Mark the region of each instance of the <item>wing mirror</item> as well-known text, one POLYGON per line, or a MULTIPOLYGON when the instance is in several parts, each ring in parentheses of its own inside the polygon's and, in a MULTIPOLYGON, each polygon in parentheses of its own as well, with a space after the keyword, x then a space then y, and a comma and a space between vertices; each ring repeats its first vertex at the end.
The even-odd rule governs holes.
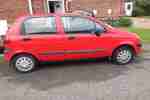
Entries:
POLYGON ((95 32, 94 32, 96 36, 100 36, 102 32, 103 33, 106 32, 106 29, 100 25, 98 24, 96 24, 95 27, 95 32))
POLYGON ((100 32, 99 31, 95 31, 95 35, 98 36, 100 36, 100 32))
POLYGON ((102 32, 103 33, 106 32, 106 29, 104 29, 96 28, 95 30, 95 34, 96 36, 100 36, 102 32))

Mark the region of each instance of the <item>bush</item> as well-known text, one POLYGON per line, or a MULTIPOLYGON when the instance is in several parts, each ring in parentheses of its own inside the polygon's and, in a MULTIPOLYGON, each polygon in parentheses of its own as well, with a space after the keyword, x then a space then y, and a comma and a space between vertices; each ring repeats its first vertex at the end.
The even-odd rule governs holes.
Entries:
POLYGON ((146 16, 146 14, 145 10, 139 7, 134 7, 134 9, 132 15, 133 17, 142 16, 146 16))
POLYGON ((150 8, 150 0, 135 0, 134 3, 133 17, 134 16, 150 16, 150 12, 149 14, 150 8))
POLYGON ((107 22, 110 24, 115 27, 128 27, 132 25, 132 23, 131 19, 124 17, 122 17, 118 20, 114 20, 107 22))
POLYGON ((132 25, 132 23, 131 19, 123 17, 118 20, 119 24, 118 22, 119 26, 123 26, 127 27, 132 25))

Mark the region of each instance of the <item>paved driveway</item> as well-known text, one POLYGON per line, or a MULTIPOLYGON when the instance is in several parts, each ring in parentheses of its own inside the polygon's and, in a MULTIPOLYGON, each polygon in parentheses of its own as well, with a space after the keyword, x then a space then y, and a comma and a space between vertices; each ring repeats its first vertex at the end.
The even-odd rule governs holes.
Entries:
POLYGON ((133 23, 133 27, 141 28, 145 28, 149 29, 150 27, 149 28, 150 24, 150 19, 148 18, 140 18, 134 17, 132 18, 131 18, 133 23))
POLYGON ((8 64, 4 63, 0 63, 0 100, 150 100, 150 54, 148 50, 143 54, 144 56, 139 57, 132 63, 128 65, 124 66, 113 65, 105 60, 94 60, 86 62, 82 61, 78 62, 73 62, 53 63, 44 65, 36 71, 32 73, 28 74, 19 74, 15 73, 12 69, 8 67, 8 64))

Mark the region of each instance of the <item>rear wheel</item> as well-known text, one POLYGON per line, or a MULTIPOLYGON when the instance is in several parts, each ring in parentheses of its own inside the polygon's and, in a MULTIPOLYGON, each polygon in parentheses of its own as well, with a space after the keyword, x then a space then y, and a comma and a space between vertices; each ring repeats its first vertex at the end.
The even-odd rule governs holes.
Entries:
POLYGON ((10 63, 11 67, 12 67, 18 71, 18 72, 25 73, 30 72, 34 70, 38 63, 37 61, 33 56, 29 55, 22 54, 20 55, 19 55, 13 58, 10 63))
POLYGON ((112 57, 113 62, 115 62, 117 64, 126 64, 130 63, 133 59, 134 58, 134 54, 133 50, 129 47, 128 46, 124 46, 122 47, 121 47, 115 50, 112 57))

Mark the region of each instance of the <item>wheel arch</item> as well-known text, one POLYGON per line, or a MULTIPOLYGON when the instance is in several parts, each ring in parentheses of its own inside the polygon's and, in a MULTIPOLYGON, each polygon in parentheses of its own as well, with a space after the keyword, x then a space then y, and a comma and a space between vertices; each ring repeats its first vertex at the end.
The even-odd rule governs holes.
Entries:
POLYGON ((113 48, 112 54, 112 56, 114 52, 118 49, 122 47, 127 47, 131 49, 133 52, 135 56, 136 54, 136 50, 133 45, 129 44, 122 44, 118 46, 114 49, 113 48))
POLYGON ((19 55, 27 55, 32 56, 36 61, 40 61, 39 60, 37 57, 30 53, 24 52, 20 52, 15 54, 10 58, 10 61, 12 61, 12 59, 19 55))

